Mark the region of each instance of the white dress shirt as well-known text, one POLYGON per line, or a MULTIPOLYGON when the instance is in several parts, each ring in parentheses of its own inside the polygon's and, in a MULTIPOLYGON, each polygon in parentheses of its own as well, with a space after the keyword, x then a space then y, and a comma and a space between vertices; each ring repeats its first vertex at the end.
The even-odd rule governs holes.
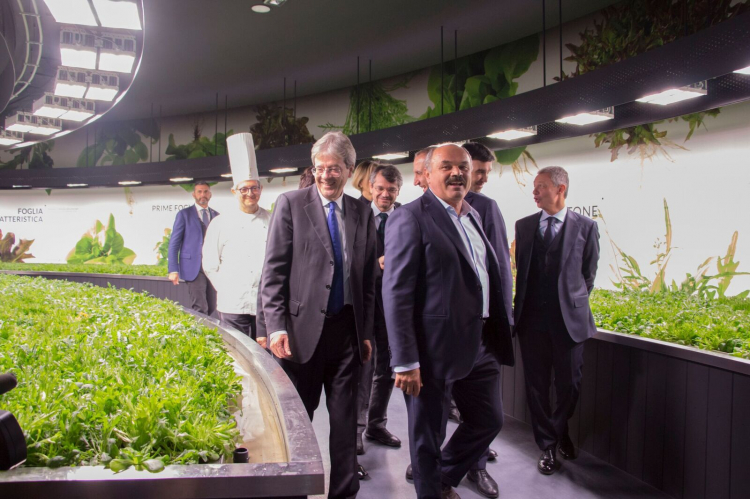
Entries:
POLYGON ((375 219, 375 225, 376 231, 378 230, 381 222, 380 214, 383 213, 387 214, 389 216, 394 212, 395 208, 395 202, 388 211, 382 212, 377 206, 373 200, 371 203, 371 208, 373 212, 373 215, 375 219))
POLYGON ((549 218, 555 217, 558 220, 552 228, 553 234, 553 240, 561 228, 565 220, 567 212, 567 207, 565 207, 554 215, 549 215, 546 211, 542 210, 542 214, 540 219, 539 232, 543 239, 549 222, 549 218))
MULTIPOLYGON (((339 232, 343 262, 343 271, 344 301, 344 305, 352 305, 353 302, 349 279, 351 256, 347 254, 345 218, 344 207, 343 194, 334 201, 335 211, 339 232)), ((326 226, 328 225, 329 205, 332 202, 326 198, 317 189, 323 208, 324 215, 326 222, 326 226)), ((283 334, 288 334, 286 330, 281 330, 270 333, 269 340, 271 340, 278 335, 283 334)))
MULTIPOLYGON (((457 213, 454 208, 440 198, 435 196, 447 211, 467 250, 473 261, 474 268, 482 288, 482 314, 483 318, 489 317, 489 277, 487 267, 487 250, 481 235, 470 219, 469 215, 470 209, 468 203, 462 201, 461 214, 457 213)), ((421 366, 418 362, 402 366, 394 366, 394 372, 403 372, 412 370, 421 366)))
POLYGON ((224 313, 256 315, 258 292, 265 251, 270 214, 267 210, 260 208, 253 214, 247 214, 239 210, 217 216, 208 226, 202 252, 202 264, 205 273, 217 291, 217 310, 224 313))

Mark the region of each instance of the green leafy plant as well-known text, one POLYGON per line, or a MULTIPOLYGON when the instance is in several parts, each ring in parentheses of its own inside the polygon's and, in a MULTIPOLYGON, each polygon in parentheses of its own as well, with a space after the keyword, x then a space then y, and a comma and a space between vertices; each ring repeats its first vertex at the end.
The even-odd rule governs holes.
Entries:
POLYGON ((54 161, 48 153, 53 149, 55 143, 54 139, 49 141, 38 143, 28 147, 19 150, 17 154, 9 161, 5 163, 0 163, 0 170, 5 169, 15 169, 20 168, 28 162, 28 169, 44 169, 53 167, 54 161))
POLYGON ((171 237, 172 229, 168 228, 164 228, 164 235, 162 240, 155 245, 154 249, 157 253, 158 264, 157 265, 161 267, 166 267, 168 264, 168 255, 169 245, 171 237))
POLYGON ((116 231, 114 217, 111 213, 106 228, 98 219, 93 228, 86 232, 66 257, 67 262, 73 264, 132 264, 137 255, 130 249, 125 247, 123 236, 116 231))
POLYGON ((27 252, 35 240, 20 239, 17 245, 14 248, 15 240, 15 234, 9 231, 3 238, 2 230, 0 230, 0 262, 23 263, 25 259, 32 258, 36 258, 31 254, 27 252))
POLYGON ((255 107, 257 122, 250 127, 256 149, 263 149, 315 142, 315 138, 309 132, 307 125, 309 118, 305 117, 295 118, 293 109, 283 108, 275 104, 265 104, 255 107))
POLYGON ((91 167, 99 165, 116 165, 133 164, 150 159, 148 146, 143 142, 142 137, 150 138, 152 145, 159 139, 160 130, 157 124, 151 120, 137 120, 133 121, 104 123, 101 127, 95 129, 94 143, 83 149, 78 158, 76 167, 91 167))
POLYGON ((408 84, 415 74, 411 73, 401 77, 389 84, 380 81, 364 84, 360 86, 358 95, 356 87, 350 90, 350 102, 346 120, 343 126, 327 124, 320 127, 327 130, 334 129, 341 129, 346 135, 382 129, 415 121, 415 117, 409 116, 406 101, 394 98, 390 93, 401 88, 408 88, 408 84))
POLYGON ((217 332, 200 325, 173 303, 130 291, 41 278, 0 275, 0 372, 12 371, 19 379, 19 387, 2 397, 3 408, 13 412, 24 430, 28 447, 26 466, 68 466, 103 465, 117 473, 131 466, 156 473, 169 464, 194 464, 229 457, 237 442, 239 433, 232 413, 241 390, 240 380, 217 332))
POLYGON ((165 151, 167 155, 167 160, 186 159, 192 159, 213 156, 222 156, 227 155, 226 138, 234 134, 233 130, 226 131, 226 134, 219 132, 215 133, 211 139, 202 135, 202 119, 196 119, 194 124, 193 133, 193 141, 187 144, 177 145, 174 139, 174 135, 170 134, 168 140, 168 146, 165 151))
POLYGON ((114 264, 100 264, 96 265, 80 264, 29 263, 22 263, 0 262, 0 271, 49 272, 79 273, 94 274, 134 275, 135 276, 167 276, 167 270, 165 266, 157 265, 136 265, 114 264))

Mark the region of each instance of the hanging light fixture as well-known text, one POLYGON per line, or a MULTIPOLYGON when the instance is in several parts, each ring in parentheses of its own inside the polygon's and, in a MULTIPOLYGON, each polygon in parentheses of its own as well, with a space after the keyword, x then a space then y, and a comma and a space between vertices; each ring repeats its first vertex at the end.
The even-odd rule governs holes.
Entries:
POLYGON ((55 96, 53 93, 45 93, 42 97, 33 103, 33 114, 37 116, 51 118, 59 118, 63 120, 78 121, 83 121, 92 117, 95 115, 95 106, 94 102, 89 100, 55 96))
POLYGON ((603 121, 609 120, 614 118, 614 107, 609 107, 596 111, 580 113, 575 115, 562 118, 555 120, 556 122, 568 124, 572 124, 581 126, 603 121))
POLYGON ((744 68, 743 69, 735 70, 734 73, 748 75, 750 75, 750 66, 744 68))
POLYGON ((273 168, 269 170, 272 173, 280 174, 287 173, 296 173, 298 169, 293 167, 279 167, 277 168, 273 168))
POLYGON ((101 41, 101 47, 99 51, 99 60, 98 69, 104 71, 110 71, 124 73, 130 73, 136 58, 136 42, 135 37, 127 35, 111 34, 104 34, 101 41))
POLYGON ((408 158, 409 156, 409 152, 399 152, 395 153, 387 153, 379 155, 374 155, 373 158, 383 160, 390 160, 408 158))
POLYGON ((93 0, 93 4, 102 27, 135 30, 142 30, 137 4, 129 1, 93 0))
POLYGON ((12 131, 6 130, 0 130, 0 145, 7 146, 14 145, 23 142, 23 134, 19 132, 12 131))
POLYGON ((85 71, 73 68, 65 67, 59 67, 56 76, 54 90, 54 95, 65 97, 69 97, 80 98, 84 97, 87 88, 86 75, 85 71))
POLYGON ((113 73, 95 72, 91 72, 89 75, 89 86, 85 96, 86 99, 111 102, 115 98, 119 91, 119 76, 113 73))
POLYGON ((36 116, 30 113, 20 111, 5 118, 5 130, 23 133, 28 133, 42 135, 49 135, 61 131, 62 127, 62 123, 59 119, 36 116))
POLYGON ((50 12, 58 23, 69 24, 74 24, 90 26, 97 26, 96 20, 89 4, 88 0, 44 0, 50 12))
POLYGON ((677 88, 668 89, 661 92, 636 99, 637 102, 647 103, 663 105, 667 105, 694 98, 707 95, 707 81, 703 81, 689 85, 677 88))
POLYGON ((524 128, 516 129, 511 129, 501 132, 494 133, 487 136, 489 138, 505 140, 513 140, 537 135, 537 126, 536 125, 524 128))
POLYGON ((63 28, 60 32, 60 43, 61 59, 62 65, 77 68, 92 69, 96 69, 97 54, 96 41, 94 35, 83 30, 74 28, 63 28))

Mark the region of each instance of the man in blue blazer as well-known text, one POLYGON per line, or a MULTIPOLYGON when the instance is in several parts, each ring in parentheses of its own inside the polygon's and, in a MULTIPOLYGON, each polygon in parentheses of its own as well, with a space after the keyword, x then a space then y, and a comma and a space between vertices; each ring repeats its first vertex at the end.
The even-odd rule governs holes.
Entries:
POLYGON ((569 176, 562 167, 552 166, 540 170, 534 181, 533 199, 542 211, 515 222, 517 271, 515 303, 515 322, 522 355, 528 401, 536 443, 543 452, 538 462, 538 470, 545 475, 553 474, 559 467, 556 455, 557 447, 564 458, 573 460, 576 456, 574 446, 568 435, 568 420, 573 414, 578 398, 582 374, 584 341, 597 333, 588 298, 594 285, 599 255, 599 236, 597 223, 566 208, 565 202, 569 189, 569 176), (550 388, 552 371, 554 375, 557 404, 553 412, 550 403, 550 388))
POLYGON ((429 188, 422 197, 394 211, 386 226, 384 272, 382 294, 392 365, 396 374, 395 386, 404 392, 408 415, 411 460, 416 491, 419 498, 458 498, 453 489, 485 451, 500 430, 503 420, 500 378, 500 364, 513 365, 511 320, 506 311, 502 279, 496 254, 484 233, 478 212, 465 202, 472 166, 470 155, 458 145, 446 144, 430 151, 425 160, 425 174, 429 188), (445 434, 451 391, 464 419, 441 452, 441 446, 445 434))
POLYGON ((170 240, 168 252, 168 261, 169 279, 174 285, 178 285, 181 278, 185 281, 191 301, 191 308, 206 315, 211 315, 216 308, 216 294, 215 290, 202 270, 202 247, 208 225, 219 213, 208 206, 211 195, 210 187, 206 182, 200 181, 194 185, 193 194, 195 205, 180 210, 176 216, 170 240))

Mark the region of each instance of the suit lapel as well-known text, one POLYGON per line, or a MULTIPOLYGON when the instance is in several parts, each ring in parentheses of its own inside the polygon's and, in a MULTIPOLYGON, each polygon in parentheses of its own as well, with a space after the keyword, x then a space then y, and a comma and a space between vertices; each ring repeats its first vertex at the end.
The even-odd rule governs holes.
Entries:
POLYGON ((577 238, 577 236, 580 230, 580 226, 578 216, 575 212, 568 210, 566 221, 563 226, 563 250, 561 260, 561 266, 565 263, 571 252, 577 238))
POLYGON ((519 276, 524 281, 528 275, 529 268, 534 241, 540 222, 542 212, 540 211, 538 215, 530 219, 528 225, 528 229, 522 232, 522 239, 516 242, 518 249, 519 249, 518 254, 524 255, 524 260, 523 268, 519 269, 519 276))
POLYGON ((351 261, 354 257, 353 248, 360 217, 359 207, 357 200, 347 195, 344 195, 343 200, 346 246, 345 250, 349 256, 349 265, 351 266, 351 261))
POLYGON ((306 198, 307 203, 304 208, 307 215, 314 230, 330 257, 333 258, 333 253, 330 235, 324 209, 317 190, 317 186, 314 185, 308 188, 308 194, 306 198))
POLYGON ((428 190, 422 197, 425 208, 434 220, 436 224, 453 244, 469 265, 471 269, 475 269, 473 261, 463 241, 463 236, 459 234, 450 215, 432 192, 428 190))

